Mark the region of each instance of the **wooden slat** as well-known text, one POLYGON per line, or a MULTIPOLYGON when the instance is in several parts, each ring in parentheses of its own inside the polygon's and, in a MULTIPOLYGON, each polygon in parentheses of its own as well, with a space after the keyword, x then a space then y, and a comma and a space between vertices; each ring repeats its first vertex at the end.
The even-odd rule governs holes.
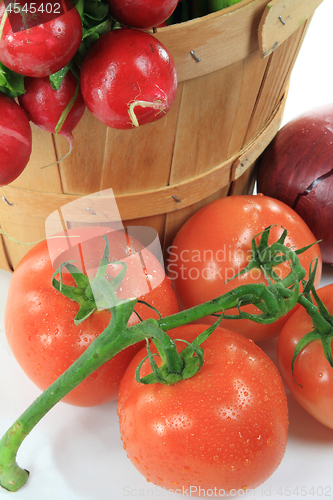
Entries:
POLYGON ((235 5, 231 8, 219 11, 201 18, 197 18, 188 22, 159 29, 155 35, 170 51, 174 57, 177 68, 179 81, 183 81, 196 78, 230 65, 245 58, 250 54, 258 49, 258 27, 268 0, 243 0, 241 5, 235 5), (189 52, 193 51, 200 58, 200 62, 196 61, 189 52))
POLYGON ((18 178, 10 184, 12 186, 16 188, 40 191, 41 192, 62 192, 61 180, 59 173, 58 165, 53 163, 57 161, 53 140, 53 135, 41 129, 30 122, 33 136, 32 147, 32 153, 27 166, 18 178), (44 167, 51 164, 54 164, 52 166, 44 167))
MULTIPOLYGON (((243 162, 246 165, 241 167, 243 172, 250 163, 245 161, 246 158, 255 158, 270 142, 274 129, 278 130, 285 101, 282 100, 267 126, 243 151, 214 168, 177 184, 166 186, 153 190, 148 190, 115 196, 119 211, 122 219, 127 220, 158 215, 176 211, 200 202, 218 190, 228 186, 231 180, 237 178, 237 166, 243 162), (231 168, 234 163, 236 166, 235 170, 231 168)), ((60 207, 76 200, 81 200, 82 196, 53 193, 43 193, 27 190, 17 189, 10 186, 1 186, 0 191, 0 196, 2 196, 1 213, 15 215, 19 217, 25 216, 45 220, 47 216, 60 207)), ((99 199, 104 199, 102 195, 99 199)))
POLYGON ((165 232, 161 241, 163 242, 163 253, 166 262, 168 257, 169 252, 169 248, 174 238, 181 227, 195 212, 210 202, 214 201, 214 200, 228 195, 229 185, 228 185, 216 191, 209 196, 192 205, 186 207, 182 209, 166 214, 165 232))
POLYGON ((11 272, 13 269, 13 267, 11 267, 9 258, 8 253, 6 250, 4 239, 4 238, 1 234, 0 239, 0 268, 6 271, 7 271, 11 272))
MULTIPOLYGON (((212 189, 216 189, 229 183, 231 165, 236 158, 231 158, 226 162, 205 174, 202 174, 177 185, 167 186, 154 190, 118 195, 116 198, 121 217, 126 220, 139 217, 144 217, 156 215, 179 209, 192 204, 204 198, 210 194, 212 189)), ((51 213, 56 210, 61 206, 81 198, 76 195, 59 194, 57 193, 50 194, 12 188, 4 186, 0 188, 0 196, 4 196, 13 205, 11 206, 2 204, 2 212, 8 212, 44 219, 51 213)))
POLYGON ((279 46, 271 55, 269 59, 263 81, 248 129, 247 133, 245 137, 245 142, 249 141, 256 135, 257 131, 264 127, 276 106, 283 96, 288 85, 291 72, 308 26, 308 20, 295 32, 291 35, 288 41, 279 46))
POLYGON ((159 188, 168 184, 176 134, 179 108, 182 94, 182 83, 178 88, 175 102, 169 112, 162 118, 157 121, 132 130, 120 130, 108 129, 103 170, 100 189, 105 189, 111 187, 116 195, 159 188))
MULTIPOLYGON (((59 166, 63 192, 68 193, 84 195, 101 190, 100 189, 105 151, 107 128, 100 122, 86 109, 82 118, 73 133, 74 139, 74 147, 70 155, 60 162, 59 166)), ((61 136, 54 136, 57 153, 59 159, 65 156, 69 149, 69 145, 67 140, 61 136)))
POLYGON ((283 116, 284 109, 287 97, 287 91, 282 100, 275 110, 265 128, 264 136, 264 140, 258 141, 256 138, 245 147, 242 153, 233 164, 232 168, 231 177, 232 180, 236 180, 242 176, 254 163, 264 150, 274 138, 281 125, 283 116))
MULTIPOLYGON (((121 219, 129 224, 141 225, 149 225, 156 228, 164 244, 164 250, 170 244, 177 231, 184 222, 193 212, 213 199, 227 195, 230 181, 240 175, 239 167, 244 171, 242 162, 249 168, 250 162, 245 160, 254 156, 268 144, 274 129, 278 130, 283 104, 282 102, 265 130, 249 145, 244 148, 240 158, 239 153, 217 167, 181 182, 153 190, 121 194, 116 197, 121 219)), ((0 188, 1 204, 1 220, 2 228, 15 238, 25 243, 32 243, 45 237, 45 220, 51 213, 67 203, 81 199, 80 195, 68 195, 59 193, 41 192, 17 188, 12 186, 4 186, 0 188)), ((25 245, 19 245, 6 238, 1 267, 5 269, 9 267, 15 268, 18 263, 27 251, 29 247, 25 245)))
POLYGON ((12 237, 3 236, 4 248, 5 252, 1 257, 1 268, 5 269, 9 268, 14 269, 22 258, 33 245, 35 242, 39 241, 45 237, 45 220, 34 216, 28 216, 24 214, 18 214, 14 212, 6 211, 1 212, 1 228, 12 237), (19 244, 11 239, 15 238, 22 243, 19 244), (5 261, 4 267, 2 258, 5 261))
POLYGON ((242 63, 243 65, 241 70, 239 64, 235 65, 235 69, 238 66, 239 70, 238 78, 241 79, 241 85, 239 91, 238 105, 235 111, 235 117, 234 126, 228 150, 228 156, 232 155, 236 152, 241 150, 245 145, 246 141, 245 140, 249 122, 258 97, 258 93, 266 70, 267 60, 261 59, 258 50, 248 56, 242 63))
POLYGON ((255 181, 254 171, 256 167, 256 162, 251 165, 251 167, 246 170, 246 172, 231 183, 229 194, 231 196, 246 194, 252 194, 254 189, 255 181))
POLYGON ((169 183, 175 184, 206 171, 228 159, 228 148, 233 128, 238 101, 240 82, 232 66, 202 77, 187 81, 183 83, 182 99, 177 126, 177 131, 172 162, 172 168, 169 183), (228 85, 233 86, 233 91, 231 95, 228 85))
POLYGON ((321 4, 323 0, 271 0, 266 7, 259 26, 259 46, 262 57, 266 57, 272 53, 279 46, 293 34, 307 19, 311 18, 317 7, 321 4))

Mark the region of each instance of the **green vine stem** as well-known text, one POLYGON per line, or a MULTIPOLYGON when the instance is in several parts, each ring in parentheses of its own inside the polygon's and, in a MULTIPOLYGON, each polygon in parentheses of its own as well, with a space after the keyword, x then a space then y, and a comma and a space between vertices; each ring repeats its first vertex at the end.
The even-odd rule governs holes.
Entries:
POLYGON ((313 270, 309 272, 309 281, 304 284, 303 293, 299 296, 298 303, 304 308, 311 319, 313 327, 313 329, 303 336, 299 341, 295 347, 291 364, 291 368, 295 384, 296 382, 294 372, 294 367, 297 357, 308 344, 315 340, 319 340, 322 345, 324 354, 331 367, 333 368, 332 341, 333 339, 333 319, 325 305, 318 295, 313 283, 316 272, 317 262, 316 262, 313 270))
MULTIPOLYGON (((298 256, 293 250, 286 247, 279 241, 268 247, 268 227, 262 235, 264 244, 258 246, 260 251, 255 256, 256 260, 264 251, 265 259, 265 271, 269 284, 248 284, 240 286, 217 298, 189 309, 158 320, 149 319, 128 327, 128 320, 136 305, 138 299, 118 300, 115 291, 120 284, 124 271, 120 270, 120 276, 110 279, 106 272, 109 261, 108 239, 104 236, 105 250, 98 270, 92 283, 69 262, 62 264, 52 278, 54 287, 60 292, 79 302, 81 314, 75 320, 78 324, 99 307, 109 308, 111 312, 110 322, 106 329, 95 339, 81 356, 52 384, 36 399, 8 430, 0 441, 0 485, 10 491, 17 491, 26 483, 29 473, 17 465, 16 459, 17 452, 22 442, 35 426, 54 405, 99 367, 125 348, 143 340, 154 339, 163 362, 160 371, 155 373, 151 381, 142 380, 143 383, 159 382, 172 384, 195 375, 202 364, 203 352, 200 345, 214 330, 220 320, 200 335, 196 341, 185 349, 186 355, 179 355, 174 341, 167 335, 167 331, 213 314, 228 316, 225 312, 229 309, 239 308, 239 317, 262 323, 272 323, 292 309, 299 299, 299 282, 305 277, 305 270, 300 264, 298 256), (274 263, 278 253, 290 262, 290 273, 283 279, 270 279, 275 277, 267 259, 267 248, 274 263), (73 274, 76 284, 72 289, 62 284, 62 270, 65 266, 73 274), (241 306, 254 303, 262 312, 256 316, 241 311, 241 306), (60 282, 55 278, 60 274, 60 282)), ((259 259, 257 266, 263 266, 259 259)))

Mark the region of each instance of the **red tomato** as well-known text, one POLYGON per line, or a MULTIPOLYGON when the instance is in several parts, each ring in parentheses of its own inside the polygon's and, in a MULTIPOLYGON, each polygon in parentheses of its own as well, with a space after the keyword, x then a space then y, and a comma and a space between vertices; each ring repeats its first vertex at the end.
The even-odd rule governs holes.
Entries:
MULTIPOLYGON (((85 257, 84 264, 89 275, 93 274, 102 255, 104 247, 104 241, 100 235, 106 230, 97 226, 72 229, 72 234, 81 236, 74 240, 73 252, 66 253, 67 242, 66 238, 52 240, 52 246, 48 247, 47 241, 38 244, 24 257, 15 270, 11 279, 5 311, 5 329, 9 345, 20 366, 35 384, 43 391, 80 356, 87 347, 106 327, 111 319, 109 310, 96 311, 78 326, 74 325, 74 318, 79 308, 78 304, 55 290, 51 283, 54 270, 51 263, 49 248, 53 256, 58 255, 58 263, 74 256, 80 245, 85 257)), ((124 260, 124 252, 128 266, 125 278, 119 289, 118 298, 141 297, 160 311, 162 315, 169 315, 178 311, 176 299, 169 280, 165 277, 163 268, 155 257, 137 241, 132 238, 127 239, 124 233, 116 231, 107 233, 110 246, 110 260, 120 259, 124 260), (144 273, 140 259, 140 254, 144 260, 146 268, 144 273)), ((68 403, 80 406, 92 406, 105 403, 117 398, 120 381, 130 360, 142 346, 141 342, 124 350, 98 369, 62 400, 68 403)), ((158 317, 156 313, 145 305, 137 304, 135 309, 143 319, 150 317, 158 317)), ((63 283, 74 285, 74 280, 68 272, 63 274, 63 283)), ((111 276, 119 273, 121 266, 109 265, 108 272, 111 276)), ((138 323, 138 318, 133 312, 128 324, 138 323)))
MULTIPOLYGON (((202 345, 204 352, 204 363, 200 372, 193 377, 170 386, 159 384, 144 385, 135 381, 134 374, 136 368, 147 353, 145 348, 133 358, 121 382, 118 403, 118 410, 122 442, 128 456, 138 470, 152 483, 190 496, 209 496, 223 496, 259 486, 275 471, 283 458, 287 441, 288 418, 286 397, 282 381, 274 364, 254 342, 241 335, 219 327, 202 345)), ((168 333, 173 337, 192 341, 206 326, 196 324, 178 328, 168 333)), ((146 359, 139 375, 144 376, 152 371, 146 359)), ((182 343, 180 349, 186 344, 182 343)))
MULTIPOLYGON (((295 381, 294 381, 291 368, 292 359, 295 348, 300 339, 309 332, 313 330, 313 326, 310 317, 303 306, 298 306, 296 310, 287 322, 279 335, 277 347, 277 352, 278 366, 283 379, 286 385, 294 397, 301 405, 307 411, 320 422, 330 428, 333 428, 333 370, 329 363, 325 358, 323 348, 320 340, 315 340, 308 344, 298 355, 294 364, 294 371, 295 381)), ((333 314, 333 285, 331 284, 316 291, 326 306, 330 314, 333 314)))
MULTIPOLYGON (((282 226, 289 231, 285 242, 287 246, 299 249, 316 241, 312 233, 304 222, 291 208, 279 201, 262 195, 240 196, 231 196, 216 200, 201 209, 186 222, 177 234, 169 251, 168 273, 173 282, 181 308, 188 308, 217 297, 238 286, 249 283, 267 283, 262 271, 255 269, 226 283, 246 266, 250 260, 252 239, 270 225, 276 225, 270 233, 270 243, 276 241, 282 234, 282 226)), ((272 324, 263 325, 247 320, 224 320, 220 325, 240 333, 256 341, 267 339, 278 335, 288 315, 272 324)), ((319 284, 321 272, 321 259, 319 246, 316 244, 300 256, 300 262, 307 271, 312 260, 318 257, 319 263, 315 285, 319 284)), ((282 278, 289 273, 289 265, 285 263, 274 269, 282 278)), ((250 305, 243 308, 244 311, 256 314, 261 312, 255 307, 250 305)), ((229 310, 229 314, 237 314, 237 310, 229 310)), ((205 322, 214 322, 212 318, 206 318, 205 322)))

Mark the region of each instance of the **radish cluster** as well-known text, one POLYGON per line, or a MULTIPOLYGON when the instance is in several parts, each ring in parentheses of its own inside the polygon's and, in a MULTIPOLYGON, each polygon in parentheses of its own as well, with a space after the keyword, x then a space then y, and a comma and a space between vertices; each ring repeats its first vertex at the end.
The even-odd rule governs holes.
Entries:
POLYGON ((130 129, 162 118, 174 102, 177 90, 177 74, 174 61, 170 53, 153 35, 146 31, 165 22, 176 8, 179 0, 166 0, 162 2, 154 0, 129 0, 125 2, 118 0, 106 0, 98 3, 98 11, 94 11, 97 3, 85 0, 84 9, 88 9, 88 15, 82 8, 81 2, 49 21, 43 22, 44 2, 40 0, 36 3, 42 19, 36 24, 36 12, 22 12, 22 29, 15 30, 10 11, 2 0, 0 4, 0 71, 8 84, 3 86, 0 79, 0 116, 8 115, 0 128, 0 185, 8 184, 17 178, 28 163, 31 153, 31 131, 29 120, 39 127, 49 132, 63 134, 73 146, 72 132, 83 114, 85 107, 105 125, 119 129, 130 129), (24 145, 24 151, 19 156, 13 142, 18 141, 24 145))

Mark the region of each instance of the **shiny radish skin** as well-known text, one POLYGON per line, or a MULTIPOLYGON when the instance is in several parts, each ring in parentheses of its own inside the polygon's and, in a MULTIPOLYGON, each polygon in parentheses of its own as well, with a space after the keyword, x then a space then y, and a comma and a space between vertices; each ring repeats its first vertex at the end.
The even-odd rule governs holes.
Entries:
POLYGON ((109 9, 112 16, 121 23, 128 26, 141 29, 150 29, 154 27, 157 27, 166 21, 174 11, 178 3, 178 0, 128 0, 124 2, 124 0, 108 0, 109 9))
POLYGON ((22 173, 28 162, 31 154, 32 144, 32 136, 30 124, 26 114, 22 108, 12 99, 3 93, 0 93, 0 114, 1 118, 0 127, 0 185, 6 185, 12 182, 22 173))
POLYGON ((130 129, 162 118, 172 105, 177 94, 177 72, 173 58, 166 48, 153 36, 146 32, 128 28, 121 28, 109 32, 101 36, 90 48, 83 62, 80 81, 82 94, 88 108, 97 119, 107 126, 118 129, 130 129))
MULTIPOLYGON (((75 94, 78 83, 76 77, 68 70, 58 90, 54 90, 51 85, 48 77, 38 78, 25 78, 25 94, 19 97, 20 104, 25 111, 30 121, 39 127, 51 133, 55 133, 58 122, 62 114, 75 94)), ((59 133, 68 139, 72 136, 72 132, 80 120, 86 108, 82 95, 79 88, 77 97, 64 122, 59 133)))
MULTIPOLYGON (((17 73, 32 77, 41 77, 48 76, 58 71, 68 64, 75 55, 82 40, 82 22, 79 14, 76 8, 72 8, 62 15, 50 21, 22 31, 13 32, 8 18, 8 16, 3 25, 2 35, 0 39, 0 61, 8 68, 17 73)), ((4 2, 0 4, 0 22, 1 24, 5 11, 5 6, 4 2)))

